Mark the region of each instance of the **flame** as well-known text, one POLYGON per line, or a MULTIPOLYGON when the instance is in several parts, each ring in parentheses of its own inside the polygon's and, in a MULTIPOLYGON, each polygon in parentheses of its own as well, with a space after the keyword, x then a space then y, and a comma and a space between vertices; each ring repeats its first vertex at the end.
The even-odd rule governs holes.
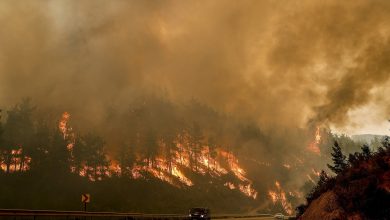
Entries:
POLYGON ((258 194, 256 190, 254 189, 253 188, 251 184, 243 185, 245 184, 239 184, 239 187, 240 191, 249 197, 253 197, 251 198, 255 199, 257 198, 257 194, 258 194))
POLYGON ((64 112, 62 115, 61 119, 60 119, 58 127, 59 127, 59 129, 63 135, 65 140, 65 137, 66 139, 68 129, 67 125, 70 117, 70 114, 68 112, 64 112))
POLYGON ((68 125, 71 116, 68 112, 64 112, 62 115, 58 125, 58 127, 60 131, 63 135, 63 138, 68 141, 67 149, 72 153, 75 142, 75 137, 74 133, 72 129, 73 128, 68 125))
MULTIPOLYGON (((218 148, 214 149, 216 153, 215 158, 211 157, 209 146, 202 146, 198 155, 194 156, 193 152, 191 152, 190 143, 190 138, 187 134, 183 134, 178 136, 176 142, 176 149, 169 154, 174 156, 168 161, 164 156, 158 156, 151 161, 138 157, 132 168, 130 177, 135 179, 146 178, 148 177, 145 175, 150 175, 176 187, 187 186, 192 186, 196 184, 187 176, 186 177, 184 170, 188 170, 203 175, 207 174, 216 177, 228 174, 230 171, 240 182, 236 185, 230 182, 223 184, 231 190, 238 190, 247 196, 256 199, 258 193, 253 187, 252 182, 245 176, 246 174, 245 170, 241 167, 237 158, 230 152, 218 148), (224 162, 224 167, 221 162, 224 162)), ((111 173, 120 173, 120 168, 114 160, 110 166, 111 173)), ((161 147, 165 145, 160 143, 161 147)))
POLYGON ((312 169, 313 174, 319 177, 321 173, 313 168, 312 169))
MULTIPOLYGON (((207 174, 216 177, 228 174, 230 172, 240 181, 236 185, 230 182, 223 184, 232 190, 238 190, 247 196, 256 199, 258 192, 253 188, 252 181, 247 178, 245 170, 240 165, 238 160, 233 153, 219 148, 214 148, 215 153, 213 158, 210 152, 210 146, 199 146, 200 150, 196 155, 192 150, 191 137, 188 133, 183 132, 175 138, 176 149, 171 151, 169 155, 173 155, 169 160, 163 156, 158 155, 154 158, 145 159, 138 156, 131 169, 129 178, 138 179, 152 176, 176 187, 191 186, 195 184, 190 178, 186 176, 184 171, 187 170, 203 175, 207 174)), ((71 167, 71 172, 76 173, 81 176, 87 178, 91 181, 99 181, 105 176, 111 177, 113 175, 122 175, 122 170, 118 162, 114 160, 110 160, 109 167, 89 167, 84 161, 81 166, 76 171, 76 167, 71 167)), ((64 111, 58 126, 60 131, 63 135, 65 140, 69 143, 67 147, 71 154, 70 160, 73 161, 73 156, 72 154, 75 143, 75 136, 69 124, 70 114, 64 111)), ((160 139, 157 143, 160 149, 164 149, 165 143, 160 139)))
POLYGON ((318 155, 322 154, 321 153, 320 149, 318 145, 321 141, 321 137, 322 139, 320 132, 320 128, 321 127, 317 126, 314 138, 314 141, 310 143, 308 147, 306 148, 310 151, 318 155))
POLYGON ((229 182, 227 182, 223 185, 225 186, 232 190, 235 189, 236 189, 236 187, 233 183, 229 182))
POLYGON ((320 129, 318 125, 317 127, 315 137, 316 144, 319 144, 320 143, 322 136, 321 138, 320 129))
MULTIPOLYGON (((271 201, 275 204, 279 202, 282 206, 284 210, 288 215, 292 215, 293 213, 293 209, 291 203, 287 201, 286 194, 284 190, 282 189, 281 185, 277 180, 275 183, 276 189, 274 190, 269 190, 268 194, 270 197, 271 201)), ((290 194, 292 193, 290 192, 289 192, 290 194)))
MULTIPOLYGON (((15 149, 11 150, 10 154, 11 160, 10 158, 10 163, 8 167, 8 171, 12 173, 17 172, 24 172, 30 169, 31 157, 27 156, 28 155, 23 155, 23 148, 21 147, 17 148, 19 149, 15 149)), ((0 169, 4 171, 7 171, 7 164, 3 162, 0 165, 0 169)))

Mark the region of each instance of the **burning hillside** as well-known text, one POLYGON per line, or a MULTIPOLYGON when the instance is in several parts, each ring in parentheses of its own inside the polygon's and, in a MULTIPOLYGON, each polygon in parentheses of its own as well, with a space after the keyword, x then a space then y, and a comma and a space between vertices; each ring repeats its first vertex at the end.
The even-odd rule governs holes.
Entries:
MULTIPOLYGON (((186 186, 193 186, 194 184, 192 180, 183 173, 188 172, 193 172, 202 175, 208 175, 213 178, 217 178, 230 173, 236 177, 236 184, 229 182, 223 184, 232 190, 237 189, 247 196, 256 199, 258 193, 252 186, 252 181, 247 178, 244 170, 240 165, 238 159, 230 152, 225 151, 217 147, 211 150, 210 146, 206 146, 199 144, 196 146, 190 141, 193 139, 186 131, 176 137, 173 141, 174 145, 172 149, 166 149, 167 147, 163 140, 154 140, 158 151, 157 155, 151 158, 144 158, 140 155, 135 155, 135 152, 129 152, 134 154, 136 159, 127 167, 123 167, 115 160, 110 161, 108 167, 94 167, 88 166, 86 161, 82 161, 83 166, 78 171, 79 176, 87 177, 92 181, 101 180, 105 177, 109 177, 113 175, 126 176, 133 179, 147 178, 147 174, 177 187, 186 186), (122 172, 122 169, 129 169, 130 173, 122 172), (161 152, 166 152, 168 156, 164 156, 161 152)), ((74 152, 78 148, 83 147, 76 144, 72 130, 68 125, 70 114, 65 111, 59 123, 59 127, 65 139, 69 141, 67 148, 69 150, 72 161, 74 152)), ((72 167, 72 172, 76 172, 76 168, 72 167)))
POLYGON ((18 206, 4 199, 31 195, 31 204, 42 204, 34 199, 46 195, 57 198, 53 186, 69 200, 56 203, 47 202, 42 207, 53 205, 69 208, 75 197, 70 196, 92 188, 104 199, 114 195, 121 198, 120 204, 114 204, 117 199, 113 198, 107 203, 101 200, 95 205, 115 211, 115 207, 138 207, 131 197, 137 194, 144 211, 150 207, 163 210, 168 203, 173 210, 200 203, 218 208, 223 212, 233 210, 249 213, 262 212, 282 212, 291 215, 294 206, 304 200, 304 194, 312 188, 320 177, 320 172, 330 160, 331 142, 338 140, 348 153, 355 151, 357 144, 347 135, 358 134, 385 134, 388 130, 390 79, 390 4, 388 0, 368 1, 364 0, 348 1, 331 0, 323 1, 255 1, 218 0, 201 3, 195 0, 181 1, 114 1, 62 0, 55 1, 38 0, 34 1, 0 1, 0 109, 0 155, 0 177, 2 181, 0 203, 12 207, 18 206), (35 184, 35 189, 21 194, 25 186, 15 183, 35 184), (159 195, 141 194, 158 188, 159 195), (176 201, 169 199, 174 193, 176 201))
MULTIPOLYGON (((288 155, 288 160, 275 160, 273 154, 260 160, 258 156, 254 156, 234 149, 240 149, 240 143, 247 148, 253 146, 241 141, 243 137, 231 139, 234 133, 220 134, 213 133, 210 124, 203 122, 203 124, 190 123, 175 130, 164 126, 159 127, 159 121, 154 121, 153 112, 143 107, 129 111, 130 125, 133 132, 128 134, 116 152, 110 152, 106 142, 96 134, 83 134, 73 128, 74 118, 69 112, 64 112, 57 120, 56 129, 52 130, 46 125, 39 125, 38 121, 34 123, 32 142, 27 142, 22 145, 27 147, 11 148, 10 154, 3 150, 3 158, 10 158, 9 160, 3 159, 1 163, 2 170, 6 173, 16 172, 20 173, 34 171, 38 169, 48 169, 40 166, 47 161, 60 160, 63 165, 57 168, 71 173, 91 182, 103 182, 117 178, 132 181, 152 181, 157 180, 183 191, 194 189, 205 190, 210 187, 215 187, 221 190, 230 191, 235 195, 246 197, 251 204, 248 209, 256 210, 258 206, 263 210, 283 211, 287 214, 292 214, 294 205, 301 201, 303 192, 301 187, 303 183, 296 183, 290 180, 289 176, 308 180, 315 182, 318 177, 318 164, 312 163, 310 158, 320 158, 318 152, 313 152, 307 147, 302 147, 302 152, 288 155), (151 119, 158 130, 146 126, 151 119), (272 174, 273 170, 280 170, 284 176, 272 174), (233 142, 239 146, 232 146, 233 142)), ((315 128, 310 134, 309 145, 320 149, 322 142, 320 128, 315 128)), ((21 105, 14 110, 16 118, 22 115, 25 107, 21 105)), ((4 125, 5 130, 10 129, 14 119, 9 118, 4 125)), ((256 128, 250 127, 241 128, 246 132, 251 132, 258 135, 256 128)), ((252 141, 259 136, 252 136, 246 137, 252 141)), ((21 118, 17 120, 26 120, 21 118)))

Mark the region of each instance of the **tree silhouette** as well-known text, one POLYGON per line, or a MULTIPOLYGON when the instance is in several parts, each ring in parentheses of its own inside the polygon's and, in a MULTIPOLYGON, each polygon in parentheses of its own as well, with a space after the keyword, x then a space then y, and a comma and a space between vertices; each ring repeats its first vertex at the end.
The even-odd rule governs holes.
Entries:
POLYGON ((120 146, 119 153, 119 158, 118 156, 119 161, 119 165, 121 169, 121 173, 120 173, 122 177, 131 177, 131 172, 133 165, 134 164, 136 160, 136 156, 135 154, 133 145, 130 143, 124 143, 120 146))
POLYGON ((203 145, 203 141, 204 137, 203 136, 202 131, 198 123, 194 122, 193 122, 192 126, 189 129, 190 141, 191 161, 190 159, 191 163, 195 166, 195 170, 198 170, 198 162, 197 158, 199 158, 201 153, 201 149, 203 145))
POLYGON ((361 147, 362 153, 362 155, 365 160, 369 159, 371 157, 372 153, 369 146, 367 145, 363 145, 362 149, 361 147))
POLYGON ((156 133, 153 129, 149 129, 147 132, 147 134, 145 136, 143 148, 144 148, 145 156, 147 160, 147 165, 153 167, 155 163, 155 156, 157 155, 158 151, 158 139, 156 133))
POLYGON ((32 114, 35 108, 31 104, 30 99, 24 99, 21 103, 15 106, 14 108, 7 112, 7 119, 4 125, 4 132, 3 136, 4 140, 2 147, 2 156, 6 165, 6 172, 9 173, 12 164, 15 166, 15 172, 18 165, 20 172, 25 162, 26 151, 29 156, 34 150, 32 147, 32 140, 35 133, 32 118, 32 114), (14 153, 18 151, 17 155, 14 153), (24 149, 20 151, 20 149, 24 149))
POLYGON ((333 144, 335 145, 332 147, 333 152, 331 153, 333 162, 334 165, 327 164, 328 168, 334 172, 336 174, 338 174, 344 171, 348 166, 347 162, 346 161, 346 156, 343 154, 341 149, 337 141, 333 144))

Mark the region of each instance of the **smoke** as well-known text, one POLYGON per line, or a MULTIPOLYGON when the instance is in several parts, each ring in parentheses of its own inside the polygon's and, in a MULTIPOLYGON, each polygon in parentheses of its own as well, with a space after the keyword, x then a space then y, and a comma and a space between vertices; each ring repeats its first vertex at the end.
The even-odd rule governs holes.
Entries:
MULTIPOLYGON (((42 1, 29 2, 1 1, 0 9, 0 106, 8 106, 17 102, 24 97, 31 97, 40 108, 51 108, 59 112, 69 111, 78 127, 88 129, 96 129, 113 135, 120 133, 120 119, 114 120, 106 115, 113 113, 119 115, 128 110, 129 102, 145 94, 156 94, 178 104, 194 99, 224 114, 256 123, 264 134, 270 137, 267 143, 269 148, 288 150, 304 145, 308 140, 299 133, 303 127, 316 125, 342 127, 354 125, 349 113, 374 104, 379 109, 374 117, 385 120, 389 112, 388 97, 382 94, 388 84, 389 70, 390 3, 386 0, 380 1, 278 1, 182 1, 42 1)), ((365 111, 364 117, 370 117, 370 112, 365 111)), ((259 152, 269 151, 262 146, 259 152)))
MULTIPOLYGON (((248 170, 248 176, 258 176, 259 194, 266 195, 267 182, 278 180, 286 187, 299 188, 305 180, 301 178, 301 171, 274 166, 264 168, 264 163, 273 162, 295 167, 303 159, 291 154, 305 148, 314 137, 315 126, 331 127, 352 132, 371 123, 373 127, 390 118, 389 92, 390 64, 390 2, 386 0, 367 1, 363 0, 349 1, 314 1, 310 0, 294 1, 283 0, 277 1, 233 1, 223 0, 203 1, 104 1, 72 0, 62 1, 39 0, 22 2, 10 1, 0 1, 0 109, 15 104, 25 97, 30 97, 39 108, 53 110, 59 119, 61 112, 68 111, 76 131, 96 130, 102 133, 112 149, 132 133, 128 125, 134 122, 126 116, 132 102, 154 109, 154 129, 166 129, 178 118, 194 118, 190 111, 178 110, 178 117, 169 117, 163 112, 174 108, 166 107, 169 103, 179 106, 185 106, 194 100, 229 118, 249 122, 249 127, 240 128, 249 141, 239 144, 243 155, 253 155, 243 163, 247 166, 260 166, 265 169, 248 170), (142 100, 140 104, 137 97, 157 96, 169 102, 156 107, 153 100, 142 100)), ((208 121, 211 126, 203 129, 215 133, 224 131, 229 135, 222 135, 223 140, 216 140, 232 146, 239 126, 230 127, 241 123, 226 123, 221 118, 206 117, 193 120, 208 121)), ((315 156, 311 163, 324 163, 315 156)))

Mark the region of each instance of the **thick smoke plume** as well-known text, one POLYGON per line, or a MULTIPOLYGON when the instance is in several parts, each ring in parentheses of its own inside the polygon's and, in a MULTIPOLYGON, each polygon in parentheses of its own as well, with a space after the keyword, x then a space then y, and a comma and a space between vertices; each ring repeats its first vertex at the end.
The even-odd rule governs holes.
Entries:
MULTIPOLYGON (((275 196, 281 186, 297 190, 307 179, 297 167, 308 167, 299 156, 310 146, 313 151, 304 157, 317 157, 309 161, 318 161, 318 153, 325 157, 328 151, 320 152, 314 143, 315 131, 325 127, 354 128, 373 120, 380 123, 389 118, 390 38, 390 2, 386 0, 370 1, 314 1, 310 0, 296 1, 229 1, 225 0, 205 1, 90 1, 86 0, 42 1, 0 1, 0 108, 8 108, 26 97, 31 97, 34 104, 57 120, 64 111, 70 112, 72 125, 76 132, 98 131, 107 141, 107 145, 114 153, 122 143, 137 134, 132 129, 132 123, 146 123, 148 129, 165 133, 168 138, 184 118, 198 122, 207 135, 219 138, 216 142, 235 151, 240 148, 239 158, 250 157, 243 163, 248 169, 248 176, 255 176, 254 186, 259 192, 259 201, 267 201, 267 190, 275 188, 270 194, 275 196), (129 115, 143 114, 139 106, 151 113, 147 122, 133 120, 129 115), (202 110, 207 114, 214 111, 220 116, 202 116, 202 110), (186 110, 189 105, 199 109, 186 110), (157 101, 149 97, 159 97, 157 101)), ((308 179, 319 171, 309 168, 308 179)), ((258 208, 266 207, 266 202, 258 208)))
MULTIPOLYGON (((229 1, 225 0, 205 1, 91 1, 85 0, 43 1, 0 1, 0 107, 5 108, 18 102, 24 97, 30 97, 39 108, 53 110, 58 118, 63 111, 71 112, 73 124, 77 130, 96 130, 102 133, 111 146, 117 146, 119 140, 130 133, 121 117, 138 98, 144 96, 158 96, 180 106, 195 100, 223 115, 239 120, 248 121, 259 127, 263 138, 261 142, 247 143, 261 159, 271 152, 275 161, 285 161, 289 152, 305 148, 313 136, 315 126, 328 127, 356 126, 350 117, 353 112, 372 105, 378 109, 373 112, 365 112, 364 117, 374 117, 380 121, 387 119, 390 107, 388 100, 390 69, 390 2, 386 0, 370 1, 361 0, 353 1, 308 1, 229 1)), ((163 119, 164 125, 169 124, 169 119, 163 119)), ((181 118, 191 118, 184 114, 181 118)))
POLYGON ((1 105, 5 106, 24 97, 32 97, 38 104, 72 111, 83 123, 93 126, 101 125, 108 108, 119 110, 124 108, 129 99, 142 93, 163 93, 173 101, 184 101, 194 98, 220 111, 254 120, 265 130, 271 131, 281 126, 288 128, 303 127, 308 121, 332 123, 342 125, 348 122, 347 112, 368 104, 373 96, 381 96, 376 92, 385 87, 389 76, 389 14, 390 4, 386 1, 357 1, 351 2, 329 1, 324 2, 302 1, 297 2, 285 1, 222 1, 200 2, 156 1, 152 2, 136 1, 39 1, 18 3, 6 1, 1 3, 0 21, 2 25, 0 36, 1 40, 0 71, 1 105))

